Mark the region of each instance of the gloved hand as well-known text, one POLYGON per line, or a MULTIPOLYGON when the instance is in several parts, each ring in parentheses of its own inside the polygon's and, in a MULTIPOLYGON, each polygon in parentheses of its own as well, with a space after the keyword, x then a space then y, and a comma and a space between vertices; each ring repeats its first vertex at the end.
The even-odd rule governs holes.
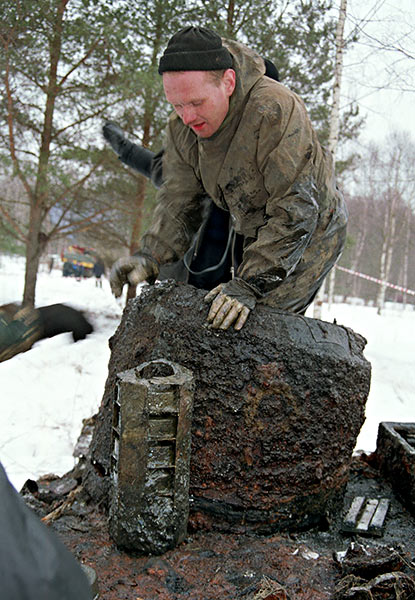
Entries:
POLYGON ((149 256, 141 254, 137 254, 129 257, 123 257, 117 260, 111 268, 110 277, 110 284, 112 292, 116 298, 121 296, 124 284, 136 285, 144 281, 149 283, 153 283, 157 277, 159 270, 157 262, 149 256))
POLYGON ((103 127, 103 135, 105 139, 111 146, 116 153, 120 156, 123 152, 123 150, 127 140, 124 136, 122 129, 114 122, 108 120, 103 127))
POLYGON ((211 324, 211 328, 227 330, 234 322, 234 329, 239 331, 245 323, 251 310, 256 306, 256 297, 253 288, 243 280, 236 278, 228 282, 220 284, 208 293, 204 298, 205 302, 209 302, 213 301, 207 319, 211 324))

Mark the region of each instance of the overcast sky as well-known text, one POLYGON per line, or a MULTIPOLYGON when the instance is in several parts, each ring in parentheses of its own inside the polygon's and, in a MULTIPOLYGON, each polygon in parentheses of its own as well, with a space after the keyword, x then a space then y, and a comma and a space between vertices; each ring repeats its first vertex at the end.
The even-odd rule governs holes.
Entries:
POLYGON ((361 35, 359 43, 345 53, 342 86, 342 101, 344 107, 353 98, 359 102, 360 114, 367 116, 367 126, 361 137, 365 140, 373 140, 380 143, 391 130, 409 130, 415 136, 415 0, 348 0, 347 11, 348 15, 345 34, 350 33, 351 27, 357 24, 361 27, 361 35), (380 43, 385 45, 385 50, 379 50, 380 43))

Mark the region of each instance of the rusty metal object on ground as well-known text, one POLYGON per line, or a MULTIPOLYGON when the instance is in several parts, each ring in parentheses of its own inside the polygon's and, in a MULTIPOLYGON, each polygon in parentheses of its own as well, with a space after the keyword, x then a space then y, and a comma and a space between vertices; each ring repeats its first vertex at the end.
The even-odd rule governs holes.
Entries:
POLYGON ((353 500, 343 522, 342 529, 343 533, 352 533, 354 534, 381 537, 384 531, 385 521, 390 504, 390 500, 386 498, 367 498, 363 496, 356 496, 353 500))
POLYGON ((363 355, 365 339, 348 328, 258 305, 241 331, 215 331, 206 326, 208 307, 203 301, 204 292, 190 286, 166 282, 144 288, 140 296, 127 304, 119 329, 110 341, 112 351, 106 388, 92 443, 93 468, 85 483, 90 493, 105 496, 110 469, 112 402, 118 373, 142 362, 164 356, 190 369, 196 378, 192 430, 192 449, 190 466, 191 524, 193 528, 214 528, 224 531, 265 533, 311 527, 342 506, 344 488, 348 480, 350 461, 364 417, 365 406, 370 384, 370 365, 363 355))
POLYGON ((376 454, 380 470, 383 474, 391 483, 395 491, 400 497, 403 503, 415 514, 415 423, 395 422, 380 422, 378 430, 377 445, 376 454))
POLYGON ((113 408, 111 470, 112 478, 112 500, 110 510, 110 533, 117 545, 127 549, 145 553, 160 554, 182 541, 187 533, 190 447, 191 441, 191 420, 193 397, 193 376, 189 370, 168 360, 157 359, 118 374, 113 408))

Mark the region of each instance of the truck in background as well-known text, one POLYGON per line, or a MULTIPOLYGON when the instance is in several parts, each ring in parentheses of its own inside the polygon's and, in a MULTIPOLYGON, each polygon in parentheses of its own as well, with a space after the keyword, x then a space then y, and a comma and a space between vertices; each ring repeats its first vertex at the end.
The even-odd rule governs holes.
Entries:
POLYGON ((96 252, 93 248, 83 247, 76 245, 71 245, 62 251, 61 257, 63 264, 62 272, 64 277, 73 276, 80 278, 85 278, 93 276, 93 270, 95 263, 98 259, 96 252))

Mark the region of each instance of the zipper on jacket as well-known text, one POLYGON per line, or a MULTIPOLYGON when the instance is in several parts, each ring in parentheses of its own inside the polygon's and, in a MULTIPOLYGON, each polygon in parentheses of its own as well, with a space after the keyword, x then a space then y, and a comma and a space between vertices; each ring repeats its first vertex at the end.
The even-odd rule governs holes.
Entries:
POLYGON ((231 266, 230 271, 231 275, 231 279, 235 279, 235 266, 236 260, 235 255, 236 233, 234 225, 235 221, 235 217, 231 214, 230 215, 230 233, 232 233, 232 237, 231 258, 231 266))

